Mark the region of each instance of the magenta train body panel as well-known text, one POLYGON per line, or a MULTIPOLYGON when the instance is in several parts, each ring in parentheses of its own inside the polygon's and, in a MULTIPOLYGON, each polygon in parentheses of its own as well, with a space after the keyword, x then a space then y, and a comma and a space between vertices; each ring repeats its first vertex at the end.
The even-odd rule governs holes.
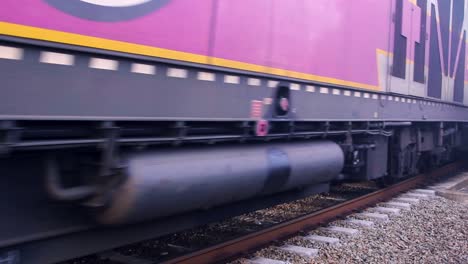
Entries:
POLYGON ((391 6, 389 1, 379 4, 369 0, 347 1, 342 0, 336 1, 321 0, 317 1, 272 1, 254 1, 248 10, 237 1, 221 1, 219 9, 219 21, 217 25, 216 37, 213 56, 228 59, 241 61, 273 67, 373 85, 378 85, 376 62, 376 49, 387 50, 389 33, 389 18, 391 6), (358 62, 360 67, 353 67, 358 62))
MULTIPOLYGON (((437 11, 439 21, 445 16, 450 18, 453 11, 444 9, 445 4, 429 0, 420 1, 402 0, 317 0, 311 1, 289 0, 222 1, 202 0, 198 1, 184 0, 157 0, 135 1, 134 6, 120 7, 123 13, 142 3, 158 5, 131 17, 116 18, 110 17, 112 7, 105 7, 110 2, 118 5, 118 1, 86 0, 71 0, 66 2, 55 0, 4 0, 0 12, 0 21, 123 42, 206 56, 202 63, 211 64, 211 57, 234 61, 234 64, 214 64, 218 66, 233 67, 238 62, 266 67, 264 72, 289 76, 289 71, 305 75, 308 80, 348 86, 422 96, 429 96, 452 101, 454 88, 449 76, 442 76, 440 97, 424 80, 421 85, 409 78, 414 72, 415 46, 422 41, 420 32, 425 24, 426 38, 424 54, 422 79, 428 79, 427 69, 432 58, 430 54, 432 7, 437 11), (396 47, 399 35, 406 37, 406 52, 402 61, 407 66, 400 69, 405 78, 396 78, 389 73, 394 65, 391 58, 396 49, 404 49, 405 45, 396 47), (396 34, 395 20, 401 12, 400 33, 396 34), (86 17, 93 6, 101 11, 96 11, 97 17, 86 17), (425 23, 421 21, 421 16, 428 14, 425 23), (422 2, 428 7, 423 11, 422 2), (65 4, 74 7, 66 9, 65 4)), ((439 44, 445 41, 458 52, 455 57, 448 60, 460 61, 458 47, 451 44, 452 34, 464 33, 464 16, 462 20, 463 31, 444 35, 445 26, 438 22, 439 55, 442 61, 447 47, 439 44)), ((468 79, 468 74, 465 70, 462 78, 468 79)), ((464 0, 457 0, 460 4, 465 5, 464 0)), ((464 39, 456 37, 456 41, 464 39)))
POLYGON ((208 38, 211 13, 211 1, 199 1, 173 0, 166 6, 153 13, 129 21, 113 22, 102 22, 83 19, 60 11, 43 0, 27 0, 21 1, 7 0, 2 3, 5 8, 0 9, 0 17, 2 21, 49 29, 114 40, 194 53, 201 54, 208 54, 208 38))
POLYGON ((112 22, 102 22, 83 19, 60 11, 43 0, 27 0, 23 1, 5 0, 2 4, 7 7, 0 10, 1 20, 8 22, 49 29, 145 45, 215 57, 322 76, 372 85, 378 85, 376 63, 376 49, 388 50, 389 22, 391 1, 356 0, 352 1, 345 0, 283 1, 275 0, 237 1, 219 1, 212 51, 209 50, 210 19, 212 18, 213 1, 200 1, 172 0, 165 6, 152 13, 128 21, 112 22), (358 62, 361 67, 354 67, 358 62))

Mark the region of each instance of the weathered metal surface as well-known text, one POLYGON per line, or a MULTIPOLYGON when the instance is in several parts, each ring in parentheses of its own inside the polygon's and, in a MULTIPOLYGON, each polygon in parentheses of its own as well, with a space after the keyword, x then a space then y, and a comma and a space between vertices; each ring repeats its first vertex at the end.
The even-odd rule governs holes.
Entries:
POLYGON ((171 149, 160 151, 150 151, 128 154, 127 168, 128 180, 121 186, 112 191, 111 203, 97 214, 99 221, 106 224, 111 224, 136 222, 198 209, 205 209, 258 196, 268 195, 310 185, 329 182, 336 177, 343 168, 344 156, 342 149, 335 143, 331 141, 311 141, 290 143, 206 147, 195 149, 171 149))

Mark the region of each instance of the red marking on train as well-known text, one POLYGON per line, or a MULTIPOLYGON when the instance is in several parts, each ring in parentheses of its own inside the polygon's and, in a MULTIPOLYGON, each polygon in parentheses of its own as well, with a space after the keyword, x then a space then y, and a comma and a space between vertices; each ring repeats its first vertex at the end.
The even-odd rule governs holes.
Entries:
POLYGON ((253 118, 260 118, 262 117, 263 103, 262 101, 256 100, 252 100, 251 103, 250 117, 253 118))
POLYGON ((256 128, 256 135, 259 136, 266 136, 268 134, 269 124, 267 120, 262 120, 264 119, 257 121, 256 128))

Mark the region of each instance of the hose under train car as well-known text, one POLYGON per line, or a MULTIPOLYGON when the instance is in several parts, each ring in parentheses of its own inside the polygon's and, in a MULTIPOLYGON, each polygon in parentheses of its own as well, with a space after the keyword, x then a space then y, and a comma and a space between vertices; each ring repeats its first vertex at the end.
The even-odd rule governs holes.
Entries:
POLYGON ((59 167, 58 169, 57 159, 54 157, 48 157, 46 160, 46 179, 45 184, 46 190, 50 198, 61 201, 70 202, 78 201, 88 199, 92 197, 97 194, 98 188, 95 186, 82 186, 70 187, 68 188, 63 186, 59 173, 59 167))

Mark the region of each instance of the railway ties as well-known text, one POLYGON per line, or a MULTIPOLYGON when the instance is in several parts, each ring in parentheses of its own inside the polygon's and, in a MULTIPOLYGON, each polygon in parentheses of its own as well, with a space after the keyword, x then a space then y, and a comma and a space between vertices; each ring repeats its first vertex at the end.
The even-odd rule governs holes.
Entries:
POLYGON ((416 198, 406 198, 398 197, 392 200, 394 200, 394 201, 402 203, 413 204, 418 204, 420 200, 416 198))
POLYGON ((417 193, 413 192, 410 192, 406 193, 400 196, 402 198, 412 198, 424 200, 431 199, 429 198, 433 197, 426 194, 417 193))
MULTIPOLYGON (((289 255, 297 255, 303 259, 311 261, 313 258, 317 257, 322 247, 340 247, 342 239, 344 241, 355 238, 358 239, 364 229, 375 228, 376 224, 388 222, 394 216, 400 215, 401 209, 389 207, 375 206, 347 217, 344 221, 340 221, 340 223, 333 223, 327 226, 317 228, 305 236, 301 236, 298 238, 309 242, 312 247, 300 244, 299 245, 295 244, 290 241, 286 242, 284 246, 276 246, 274 247, 277 251, 286 253, 289 255), (362 220, 365 219, 372 219, 372 221, 368 220, 362 220), (376 211, 381 213, 374 213, 376 211)), ((247 261, 248 263, 257 264, 275 264, 292 263, 290 262, 269 258, 268 256, 260 257, 257 256, 247 261)), ((393 205, 387 203, 386 206, 393 205)), ((411 202, 416 203, 416 201, 412 201, 411 202)))
POLYGON ((276 260, 267 258, 257 257, 248 261, 249 264, 288 264, 288 262, 276 260))
POLYGON ((101 253, 99 255, 100 259, 104 259, 109 261, 113 261, 118 263, 135 264, 152 264, 153 262, 149 260, 142 259, 133 257, 120 254, 114 251, 109 251, 101 253))
MULTIPOLYGON (((261 254, 266 252, 273 251, 282 256, 288 256, 287 259, 298 257, 303 260, 296 263, 309 263, 311 258, 320 258, 322 249, 326 251, 334 248, 341 249, 341 242, 366 240, 366 230, 378 230, 395 222, 403 221, 407 211, 413 210, 422 204, 430 203, 435 193, 430 190, 415 189, 426 183, 427 181, 458 172, 463 167, 463 163, 455 163, 435 170, 429 175, 419 175, 383 189, 347 201, 339 204, 262 230, 200 251, 169 261, 169 263, 212 263, 222 261, 263 248, 248 259, 242 260, 252 263, 289 263, 279 258, 261 254), (347 228, 358 230, 345 233, 336 231, 336 227, 347 228), (313 252, 307 255, 298 253, 308 251, 313 252), (335 223, 338 216, 343 219, 335 223), (310 241, 310 238, 323 241, 310 241), (323 225, 326 223, 333 223, 328 226, 323 225)), ((338 229, 342 231, 349 229, 338 229)))
POLYGON ((388 214, 399 215, 401 210, 402 209, 397 208, 385 207, 378 206, 374 208, 373 209, 377 212, 383 214, 388 214))
MULTIPOLYGON (((330 226, 328 227, 323 227, 318 229, 324 232, 332 234, 330 235, 332 236, 313 235, 314 234, 301 237, 301 239, 311 242, 313 244, 322 244, 332 246, 340 246, 340 239, 331 235, 334 234, 339 234, 352 237, 356 236, 361 232, 357 229, 337 226, 330 226)), ((295 245, 290 243, 286 243, 282 246, 276 247, 274 248, 280 251, 291 254, 296 254, 305 259, 311 260, 319 254, 320 249, 303 246, 295 245)), ((250 259, 248 263, 274 264, 279 260, 273 260, 268 258, 256 257, 257 258, 250 259)), ((288 263, 286 262, 277 262, 280 263, 288 263)))
MULTIPOLYGON (((369 243, 359 241, 370 241, 368 235, 377 232, 384 232, 385 228, 400 222, 405 223, 405 218, 415 214, 420 207, 432 203, 433 198, 436 203, 440 198, 434 198, 434 193, 429 190, 416 189, 427 182, 427 177, 420 175, 389 187, 359 196, 350 196, 349 200, 329 205, 324 209, 298 217, 279 220, 274 224, 256 228, 246 234, 241 232, 239 237, 225 241, 218 244, 203 248, 195 246, 202 243, 196 242, 195 245, 182 243, 178 240, 168 240, 168 242, 193 247, 193 251, 180 252, 179 257, 172 258, 165 256, 166 263, 217 263, 235 259, 240 256, 245 257, 234 261, 235 264, 240 263, 280 264, 285 263, 309 263, 315 261, 322 261, 324 256, 328 256, 330 251, 337 252, 355 243, 369 243), (416 212, 406 213, 413 210, 416 212)), ((267 210, 266 214, 258 213, 242 216, 240 220, 254 223, 269 221, 265 215, 271 215, 277 217, 283 213, 279 208, 267 210)), ((452 173, 462 166, 451 165, 437 170, 442 175, 452 173)), ((119 260, 122 256, 114 255, 107 259, 119 260)), ((328 200, 329 195, 325 195, 321 203, 328 200)), ((294 208, 299 204, 295 204, 287 208, 294 208)), ((345 185, 340 190, 347 190, 345 185)), ((119 252, 127 254, 124 250, 119 252)), ((137 259, 132 259, 136 264, 137 259)), ((230 230, 228 225, 226 230, 230 230)))
POLYGON ((435 196, 436 192, 434 190, 424 189, 418 189, 414 190, 414 193, 421 194, 425 194, 429 196, 435 196))
POLYGON ((322 230, 326 232, 333 233, 337 233, 351 236, 355 236, 359 234, 359 230, 351 228, 342 227, 338 226, 328 226, 330 227, 325 227, 319 228, 322 230))
MULTIPOLYGON (((314 245, 322 244, 330 247, 339 247, 341 239, 354 238, 359 236, 363 230, 375 227, 376 223, 384 223, 390 221, 392 217, 401 215, 401 210, 410 210, 412 205, 419 204, 420 199, 403 197, 411 192, 407 192, 385 203, 379 204, 376 206, 365 209, 361 212, 348 216, 345 221, 341 221, 341 223, 333 223, 327 226, 317 228, 308 235, 299 238, 310 242, 314 245), (320 234, 313 234, 318 232, 320 234)), ((292 254, 296 254, 305 259, 311 260, 318 255, 320 251, 320 247, 306 247, 287 243, 283 246, 275 247, 278 251, 283 251, 292 254)), ((249 260, 249 263, 272 264, 289 263, 264 257, 255 257, 249 260)))
POLYGON ((307 258, 312 258, 318 255, 318 252, 319 250, 315 248, 309 248, 293 245, 288 244, 281 247, 279 247, 279 249, 285 251, 300 255, 307 258))
POLYGON ((353 218, 352 217, 345 220, 349 223, 349 224, 359 226, 359 227, 370 228, 374 227, 374 222, 372 221, 364 220, 353 218))
MULTIPOLYGON (((273 248, 279 252, 284 252, 287 256, 296 255, 304 260, 311 261, 318 256, 322 248, 340 248, 342 240, 350 242, 354 239, 360 239, 360 235, 367 229, 382 228, 382 225, 391 223, 393 218, 401 216, 405 212, 411 210, 413 206, 419 205, 422 200, 427 200, 433 196, 426 194, 415 193, 412 191, 408 191, 386 202, 380 203, 348 216, 342 221, 336 221, 326 226, 316 228, 304 236, 300 236, 297 238, 308 241, 312 247, 305 245, 291 243, 291 239, 285 242, 284 246, 274 246, 273 248)), ((273 259, 277 255, 271 254, 274 256, 260 254, 260 256, 256 256, 246 261, 247 263, 258 264, 275 264, 296 263, 294 262, 273 259)), ((426 190, 419 190, 424 193, 426 190)), ((290 260, 290 257, 285 258, 290 260)))

